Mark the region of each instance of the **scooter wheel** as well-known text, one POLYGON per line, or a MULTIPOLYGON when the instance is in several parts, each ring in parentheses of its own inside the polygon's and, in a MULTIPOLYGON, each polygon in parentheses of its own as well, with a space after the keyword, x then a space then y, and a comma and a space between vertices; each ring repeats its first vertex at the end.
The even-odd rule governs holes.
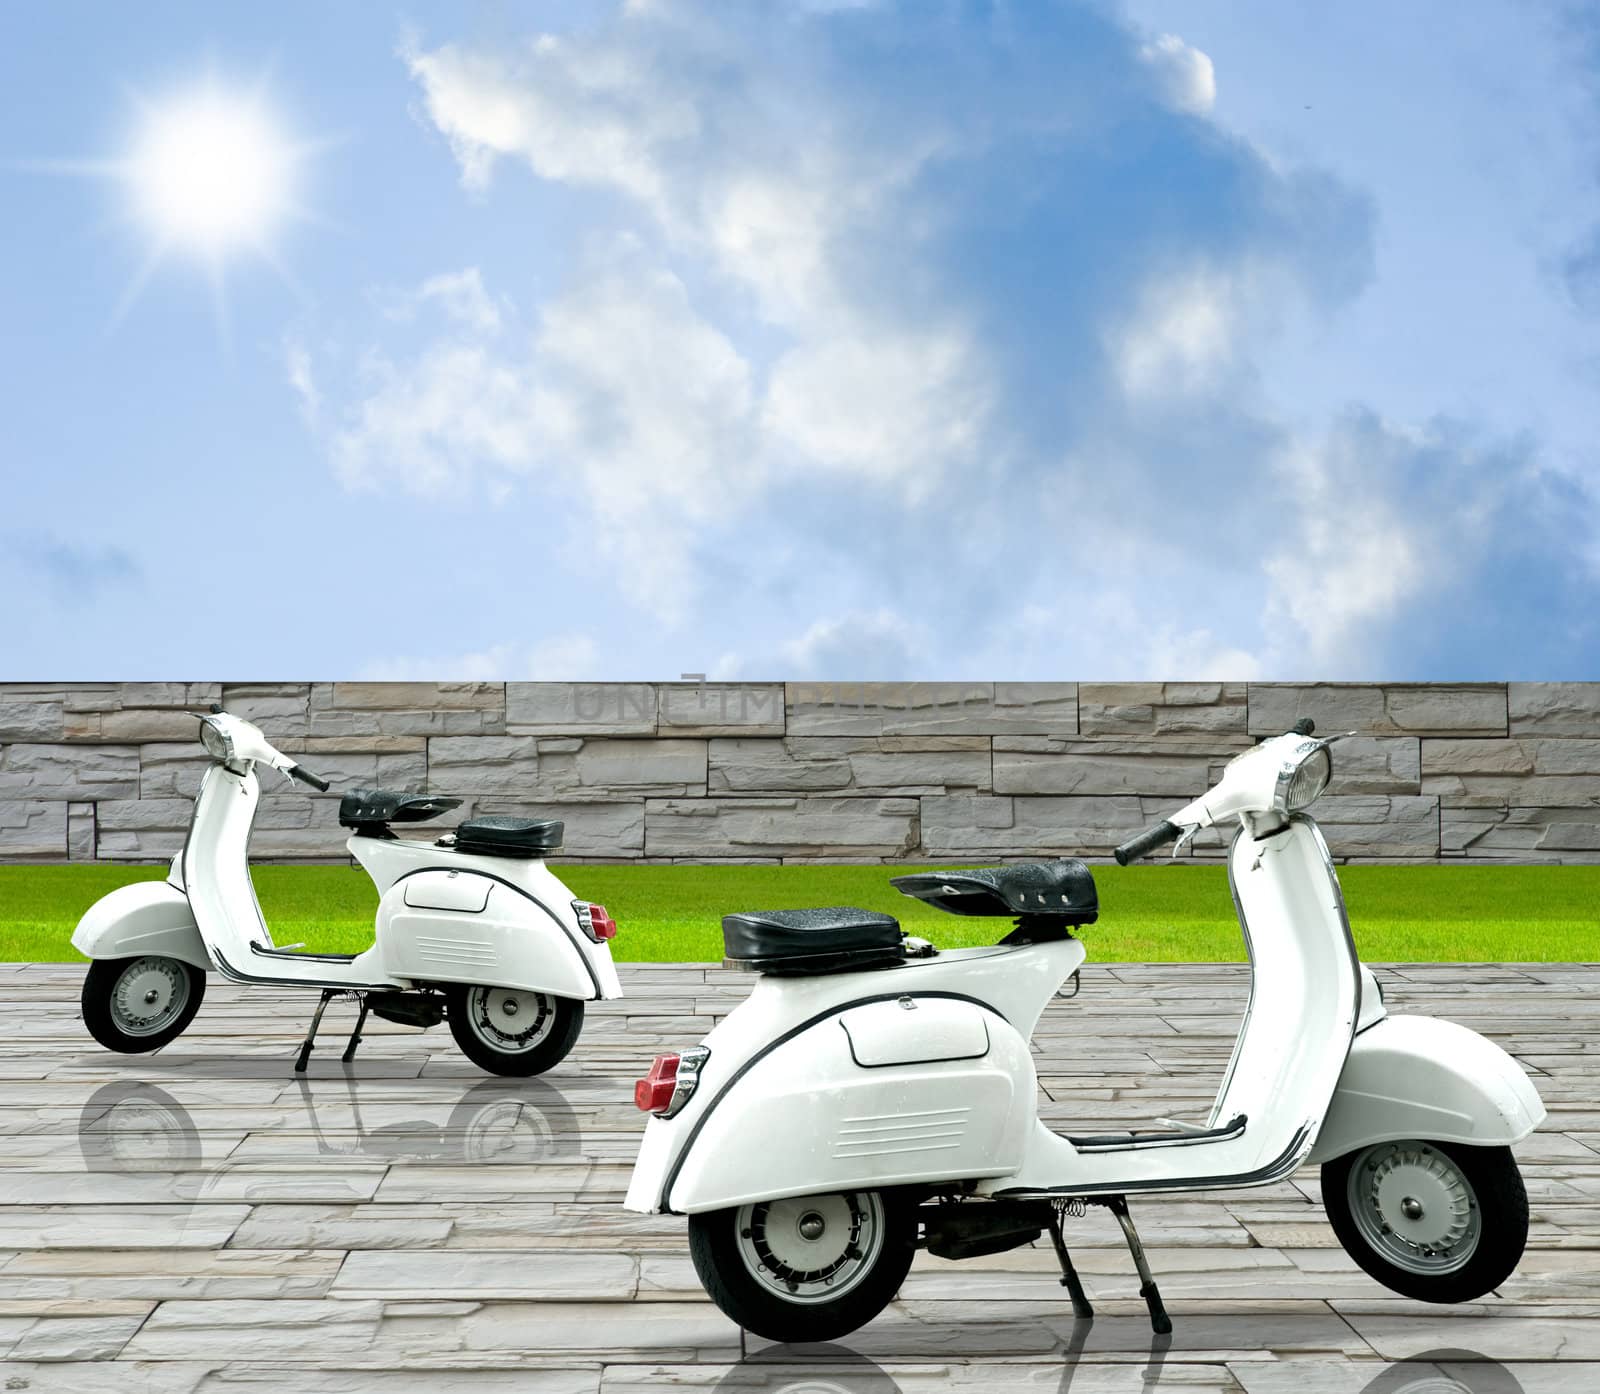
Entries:
POLYGON ((1320 1172, 1324 1208, 1344 1250, 1370 1275, 1396 1293, 1429 1303, 1459 1303, 1473 1300, 1498 1287, 1514 1271, 1525 1247, 1530 1219, 1526 1191, 1511 1149, 1404 1139, 1363 1148, 1324 1164, 1320 1172))
POLYGON ((690 1252, 696 1271, 709 1296, 730 1319, 761 1337, 780 1343, 829 1341, 846 1335, 875 1318, 895 1296, 909 1271, 914 1256, 917 1227, 914 1205, 897 1193, 865 1190, 762 1202, 689 1216, 690 1252))
POLYGON ((584 1021, 584 1002, 520 989, 455 984, 446 986, 446 1014, 452 1035, 465 1056, 485 1070, 501 1076, 525 1077, 544 1073, 564 1059, 576 1043, 584 1021))
POLYGON ((149 1053, 169 1043, 185 1030, 203 1002, 206 980, 204 971, 170 956, 148 956, 94 960, 84 978, 81 1000, 82 1017, 90 1034, 104 1047, 120 1053, 149 1053))

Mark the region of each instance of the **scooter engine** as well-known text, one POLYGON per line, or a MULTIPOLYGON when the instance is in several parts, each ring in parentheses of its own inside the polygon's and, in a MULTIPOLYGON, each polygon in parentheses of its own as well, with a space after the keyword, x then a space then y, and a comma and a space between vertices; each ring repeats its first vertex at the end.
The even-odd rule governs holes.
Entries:
POLYGON ((1013 1205, 988 1202, 979 1204, 947 1204, 923 1210, 925 1243, 928 1252, 938 1257, 955 1260, 998 1254, 1039 1240, 1048 1221, 1043 1206, 1036 1204, 1013 1205))
POLYGON ((366 994, 366 1004, 369 1011, 380 1018, 398 1024, 425 1028, 438 1025, 445 1019, 444 997, 437 993, 425 993, 390 991, 376 991, 366 994))

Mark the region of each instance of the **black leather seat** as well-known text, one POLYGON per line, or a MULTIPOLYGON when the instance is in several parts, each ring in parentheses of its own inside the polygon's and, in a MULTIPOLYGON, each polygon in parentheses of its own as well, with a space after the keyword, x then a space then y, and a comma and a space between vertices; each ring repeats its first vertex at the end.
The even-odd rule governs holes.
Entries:
POLYGON ((1092 923, 1098 916, 1098 895, 1090 868, 1080 860, 1064 859, 1056 861, 989 868, 927 872, 892 878, 891 883, 903 893, 955 914, 978 916, 1046 916, 1073 924, 1092 923))
POLYGON ((462 800, 426 794, 375 789, 354 789, 344 794, 340 801, 339 820, 341 825, 359 830, 382 829, 392 822, 421 822, 437 817, 460 806, 462 800))
POLYGON ((539 857, 562 846, 565 822, 559 820, 537 820, 505 816, 485 816, 463 821, 456 831, 454 844, 457 851, 474 855, 527 859, 539 857))
POLYGON ((883 967, 906 958, 898 919, 848 906, 834 906, 816 911, 749 911, 736 915, 722 915, 722 943, 730 964, 740 968, 754 968, 760 973, 833 973, 883 967))
POLYGON ((903 939, 898 921, 892 916, 850 907, 749 912, 724 916, 723 927, 726 957, 731 965, 767 973, 801 975, 882 967, 904 960, 903 939))

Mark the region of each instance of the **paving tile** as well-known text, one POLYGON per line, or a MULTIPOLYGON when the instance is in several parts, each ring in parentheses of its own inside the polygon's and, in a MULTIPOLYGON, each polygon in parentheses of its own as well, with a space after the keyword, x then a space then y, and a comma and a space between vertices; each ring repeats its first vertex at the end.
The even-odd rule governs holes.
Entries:
MULTIPOLYGON (((781 1349, 740 1334, 705 1297, 689 1261, 682 1218, 632 1215, 619 1207, 640 1130, 631 1084, 651 1055, 695 1039, 745 997, 752 978, 711 965, 624 965, 626 1000, 596 1006, 576 1055, 539 1081, 489 1080, 462 1058, 446 1032, 377 1027, 348 1068, 327 1048, 302 1080, 290 1068, 310 1010, 304 996, 214 983, 192 1032, 154 1057, 112 1057, 85 1040, 75 1005, 81 970, 71 965, 2 965, 23 1026, 0 1052, 0 1377, 11 1388, 177 1394, 234 1389, 541 1391, 563 1394, 696 1390, 1028 1391, 1033 1394, 1176 1390, 1277 1394, 1402 1394, 1414 1376, 1457 1394, 1564 1394, 1600 1385, 1600 969, 1559 965, 1396 965, 1380 969, 1392 1009, 1438 1014, 1486 1032, 1535 1070, 1552 1119, 1519 1150, 1532 1203, 1529 1252, 1499 1301, 1439 1309, 1403 1301, 1376 1285, 1339 1248, 1320 1206, 1316 1169, 1257 1191, 1143 1198, 1134 1210, 1177 1327, 1170 1342, 1154 1341, 1117 1227, 1098 1209, 1071 1224, 1068 1238, 1099 1315, 1088 1328, 1075 1324, 1047 1244, 957 1264, 920 1254, 899 1298, 881 1318, 833 1348, 781 1349)), ((1052 1002, 1034 1039, 1042 1118, 1075 1131, 1207 1113, 1248 995, 1243 966, 1111 964, 1087 972, 1079 998, 1052 1002)))
POLYGON ((632 1255, 617 1253, 573 1253, 556 1250, 492 1250, 458 1249, 445 1252, 373 1250, 349 1254, 332 1288, 332 1296, 343 1298, 525 1299, 623 1301, 632 1297, 638 1289, 638 1262, 632 1255))
POLYGON ((112 1388, 119 1394, 197 1394, 213 1367, 202 1363, 152 1362, 118 1360, 113 1367, 102 1363, 20 1361, 0 1359, 0 1389, 25 1391, 29 1394, 103 1394, 112 1388))

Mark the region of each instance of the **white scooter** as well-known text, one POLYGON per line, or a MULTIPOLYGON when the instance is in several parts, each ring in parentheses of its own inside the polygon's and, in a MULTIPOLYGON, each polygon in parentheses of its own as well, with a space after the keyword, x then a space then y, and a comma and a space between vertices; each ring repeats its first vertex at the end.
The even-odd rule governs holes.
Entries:
POLYGON ((849 908, 728 915, 723 928, 729 963, 763 973, 749 997, 698 1045, 657 1059, 635 1093, 649 1120, 625 1202, 634 1211, 687 1214, 692 1258, 709 1296, 737 1323, 776 1342, 833 1340, 871 1320, 896 1294, 919 1246, 951 1260, 997 1253, 1050 1235, 1078 1316, 1093 1314, 1066 1247, 1061 1219, 1103 1204, 1121 1222, 1157 1333, 1171 1329, 1127 1209, 1130 1195, 1270 1185, 1308 1162, 1321 1163, 1322 1199, 1341 1244, 1371 1276, 1403 1295, 1439 1303, 1472 1300, 1500 1284, 1520 1260, 1528 1225, 1527 1197, 1510 1148, 1544 1120, 1543 1104, 1521 1067, 1499 1047, 1458 1024, 1386 1013, 1376 979, 1357 960, 1334 866, 1317 825, 1305 812, 1331 779, 1331 752, 1306 723, 1233 759, 1214 788, 1116 851, 1122 864, 1216 824, 1237 819, 1227 870, 1253 970, 1251 997, 1231 1060, 1208 1117, 1192 1123, 1156 1120, 1148 1130, 1064 1137, 1040 1123, 1030 1037, 1047 1003, 1086 958, 1073 929, 1098 918, 1092 873, 1078 860, 896 877, 899 890, 956 914, 1015 917, 1015 928, 993 947, 944 951, 902 935, 893 917, 849 908))
POLYGON ((274 944, 257 901, 248 865, 248 843, 260 795, 256 765, 264 765, 323 792, 330 786, 272 747, 256 726, 215 706, 200 719, 202 740, 213 761, 202 779, 187 839, 165 882, 141 882, 118 889, 89 908, 72 937, 73 946, 92 960, 81 994, 84 1023, 99 1043, 121 1053, 152 1052, 183 1033, 203 1001, 207 970, 239 983, 314 989, 322 994, 294 1069, 304 1073, 327 1002, 341 994, 359 999, 359 1016, 342 1058, 352 1059, 369 1011, 386 1020, 427 1028, 447 1019, 456 1043, 475 1064, 498 1075, 525 1076, 543 1073, 568 1055, 582 1028, 585 1002, 622 996, 609 945, 617 926, 604 907, 575 899, 542 860, 561 843, 563 823, 500 817, 471 818, 437 842, 399 840, 389 825, 429 820, 459 806, 459 799, 375 790, 354 790, 341 798, 340 823, 353 831, 346 845, 380 891, 375 943, 361 954, 308 953, 274 944))

